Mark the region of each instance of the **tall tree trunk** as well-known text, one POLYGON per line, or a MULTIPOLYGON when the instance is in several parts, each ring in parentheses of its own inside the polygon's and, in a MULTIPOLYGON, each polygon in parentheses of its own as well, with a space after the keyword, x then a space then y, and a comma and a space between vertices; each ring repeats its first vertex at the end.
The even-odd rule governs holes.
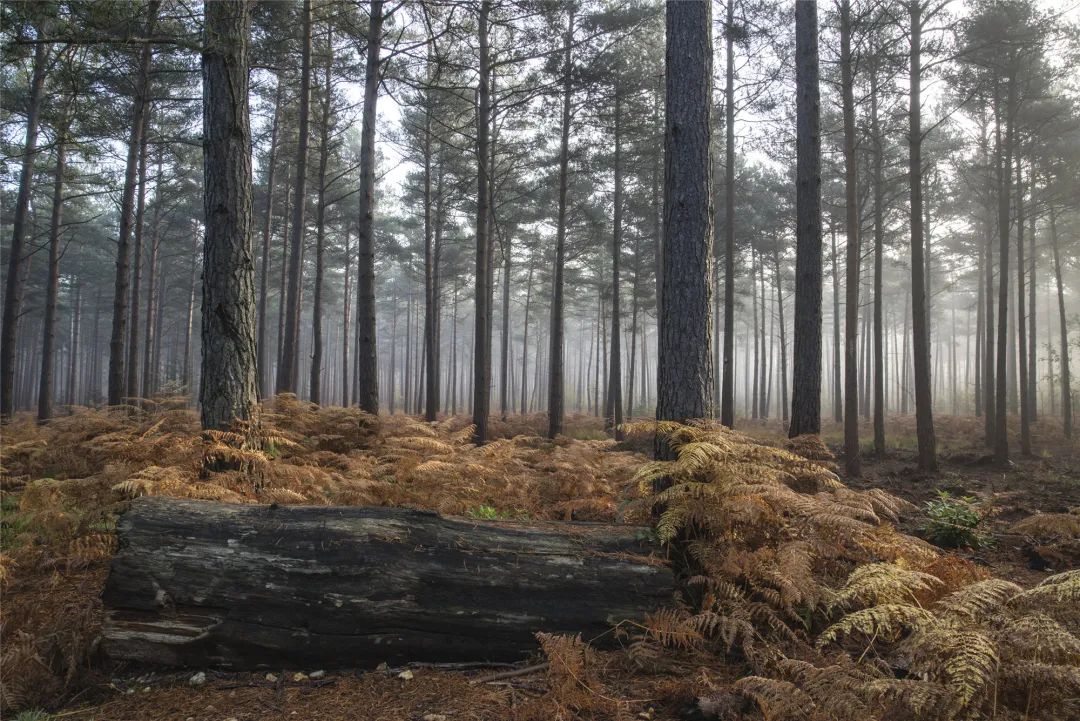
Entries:
POLYGON ((282 210, 282 216, 283 220, 278 300, 278 320, 275 361, 276 365, 275 377, 281 371, 284 349, 286 318, 288 312, 287 303, 288 264, 290 237, 290 225, 292 194, 292 173, 291 164, 287 162, 285 170, 285 179, 284 206, 282 210))
POLYGON ((526 296, 523 321, 521 387, 521 402, 520 411, 523 415, 528 413, 528 360, 529 354, 528 337, 531 299, 534 269, 534 263, 530 261, 528 276, 526 284, 526 296))
POLYGON ((316 270, 313 301, 312 338, 312 363, 310 372, 309 397, 314 404, 322 404, 323 338, 323 309, 324 261, 326 198, 326 170, 329 158, 329 141, 333 90, 332 81, 333 47, 332 28, 327 26, 324 74, 324 90, 321 107, 320 128, 320 149, 318 175, 318 193, 316 209, 316 270))
POLYGON ((80 355, 80 340, 82 308, 82 282, 81 278, 75 278, 75 296, 73 310, 69 371, 66 398, 67 405, 72 406, 78 403, 79 366, 82 359, 80 355))
POLYGON ((1016 165, 1016 185, 1017 267, 1017 334, 1019 350, 1018 366, 1019 378, 1018 389, 1019 395, 1021 455, 1031 456, 1031 431, 1029 373, 1035 374, 1034 366, 1029 368, 1025 288, 1024 236, 1025 211, 1024 200, 1024 189, 1022 173, 1022 157, 1018 154, 1016 165))
POLYGON ((298 348, 300 340, 301 293, 303 244, 306 227, 305 217, 307 202, 306 194, 311 90, 312 16, 311 0, 304 0, 303 7, 299 124, 298 133, 292 226, 289 255, 287 292, 285 302, 285 321, 281 355, 277 372, 276 393, 298 393, 299 370, 298 365, 298 348))
POLYGON ((35 49, 27 113, 27 120, 18 193, 12 219, 12 238, 9 254, 2 322, 0 333, 0 421, 10 421, 14 412, 15 373, 18 323, 20 318, 25 284, 24 262, 28 215, 33 186, 40 117, 40 108, 48 60, 47 44, 37 43, 35 49))
POLYGON ((274 111, 271 128, 265 207, 263 221, 261 267, 258 307, 258 325, 257 336, 259 391, 260 397, 265 398, 271 395, 269 374, 270 363, 267 351, 267 341, 266 334, 268 289, 270 270, 270 249, 274 188, 276 173, 278 137, 284 85, 280 74, 278 74, 274 111))
POLYGON ((608 431, 613 433, 616 440, 622 441, 625 435, 621 429, 623 421, 622 392, 621 333, 620 263, 622 250, 622 208, 623 180, 621 163, 622 159, 622 106, 621 91, 616 78, 614 92, 614 195, 612 255, 612 292, 610 358, 608 378, 607 406, 605 410, 605 424, 608 431))
POLYGON ((872 176, 874 203, 873 228, 874 238, 873 313, 874 324, 873 335, 873 410, 874 452, 879 458, 885 454, 885 368, 884 363, 883 284, 884 218, 885 191, 884 172, 884 149, 879 117, 878 48, 874 47, 870 74, 871 130, 873 146, 873 163, 872 176))
POLYGON ((915 398, 919 469, 932 471, 937 469, 936 444, 932 412, 928 318, 923 250, 922 163, 921 151, 923 136, 921 126, 921 60, 922 0, 910 0, 910 48, 909 166, 912 285, 911 283, 915 398))
POLYGON ((1027 408, 1029 420, 1033 423, 1038 419, 1038 411, 1037 335, 1036 274, 1036 246, 1035 242, 1036 230, 1036 174, 1035 161, 1032 159, 1029 182, 1032 210, 1029 214, 1029 250, 1030 264, 1028 272, 1028 289, 1029 293, 1028 306, 1029 313, 1028 326, 1028 380, 1027 408))
POLYGON ((506 237, 501 245, 503 260, 502 301, 502 318, 501 339, 500 408, 501 418, 505 420, 511 403, 509 382, 510 362, 510 294, 511 272, 511 251, 510 238, 506 237))
POLYGON ((759 372, 760 362, 758 325, 757 262, 755 249, 751 245, 751 267, 752 311, 753 326, 750 331, 754 338, 753 365, 749 370, 752 377, 752 416, 755 420, 759 418, 759 372))
POLYGON ((37 418, 40 423, 52 418, 54 394, 54 374, 57 354, 55 350, 56 322, 60 273, 60 233, 62 220, 64 176, 66 165, 68 119, 64 116, 57 126, 56 157, 53 181, 53 189, 49 231, 49 257, 47 269, 46 295, 43 325, 42 358, 39 389, 37 418))
POLYGON ((998 210, 999 267, 998 328, 996 370, 996 398, 994 450, 996 460, 1001 463, 1007 462, 1009 453, 1007 431, 1007 391, 1009 284, 1008 280, 1009 264, 1010 205, 1012 189, 1012 155, 1014 122, 1012 114, 1015 96, 1015 83, 1010 77, 1005 109, 1001 107, 1000 99, 995 91, 995 100, 998 177, 999 187, 998 210), (1002 136, 1002 123, 1006 125, 1004 139, 1002 136))
POLYGON ((734 0, 727 0, 727 19, 725 31, 726 58, 725 81, 725 239, 724 262, 724 321, 721 402, 721 424, 730 427, 734 427, 734 280, 735 248, 734 218, 735 210, 735 148, 734 123, 735 119, 734 96, 734 39, 735 35, 734 16, 734 0))
POLYGON ((359 406, 368 413, 377 414, 379 407, 378 374, 378 358, 376 336, 375 291, 375 239, 374 235, 375 143, 376 106, 380 79, 380 53, 384 18, 382 0, 372 0, 369 10, 370 18, 365 76, 360 165, 360 213, 358 231, 358 249, 359 261, 357 285, 357 393, 359 406))
POLYGON ((1051 235, 1058 306, 1060 345, 1060 354, 1063 430, 1066 438, 1072 439, 1073 424, 1068 333, 1061 264, 1059 241, 1056 222, 1056 208, 1051 204, 1049 208, 1051 235))
POLYGON ((206 236, 204 246, 202 324, 202 368, 200 390, 202 428, 228 428, 234 421, 254 418, 257 401, 257 372, 254 264, 250 235, 252 218, 250 138, 248 99, 248 37, 251 19, 251 4, 245 0, 225 0, 206 4, 203 58, 204 207, 206 236))
MULTIPOLYGON (((857 164, 855 145, 855 126, 851 40, 850 0, 840 0, 840 26, 841 46, 840 61, 844 135, 843 144, 845 175, 846 282, 845 291, 844 397, 844 429, 845 469, 849 477, 858 477, 861 473, 861 464, 859 440, 858 326, 859 322, 859 296, 861 263, 860 218, 858 205, 857 164)), ((916 97, 913 89, 913 106, 916 97)))
POLYGON ((127 394, 133 397, 140 394, 139 371, 139 337, 141 286, 144 256, 143 245, 147 184, 148 138, 152 109, 148 108, 143 120, 144 126, 139 150, 135 224, 133 233, 132 272, 129 306, 130 313, 126 368, 127 378, 126 382, 127 394))
POLYGON ((568 23, 563 45, 563 80, 559 175, 559 195, 556 228, 556 244, 553 277, 549 362, 550 374, 548 380, 548 436, 552 438, 563 432, 564 412, 564 276, 570 130, 572 93, 572 50, 574 31, 574 10, 572 5, 568 14, 568 23))
POLYGON ((161 190, 164 143, 159 143, 156 147, 154 208, 150 226, 150 256, 148 260, 148 269, 147 308, 145 326, 145 343, 142 368, 142 384, 141 397, 148 398, 156 392, 156 379, 153 365, 154 351, 161 329, 156 325, 158 308, 157 295, 158 270, 160 250, 160 223, 163 200, 161 190))
MULTIPOLYGON (((121 199, 119 237, 118 241, 109 366, 108 403, 115 406, 122 403, 129 390, 126 386, 128 378, 125 372, 125 337, 127 333, 129 280, 131 259, 130 242, 135 221, 134 214, 135 197, 139 159, 146 127, 145 119, 149 109, 150 73, 153 53, 151 45, 147 42, 140 51, 139 70, 128 149, 124 186, 121 199)), ((152 36, 160 4, 159 0, 151 0, 147 7, 146 34, 152 36)))
POLYGON ((820 433, 822 290, 821 191, 820 150, 820 105, 818 71, 817 0, 806 0, 796 4, 797 166, 797 204, 793 387, 791 421, 788 432, 790 437, 811 433, 820 433))
POLYGON ((192 354, 192 345, 196 284, 198 265, 197 261, 199 236, 193 234, 191 267, 189 279, 189 290, 185 324, 184 345, 184 355, 182 367, 182 379, 185 392, 192 395, 193 401, 192 354))
MULTIPOLYGON (((429 93, 425 109, 423 178, 424 188, 424 269, 425 301, 424 338, 426 363, 425 406, 425 419, 430 422, 436 420, 439 405, 438 338, 437 330, 438 294, 436 283, 436 251, 434 239, 432 197, 432 134, 431 97, 429 93)), ((428 65, 430 78, 434 60, 429 43, 428 65)))
POLYGON ((782 282, 779 259, 779 248, 774 246, 774 265, 777 308, 780 348, 780 392, 781 400, 780 404, 782 420, 786 425, 789 420, 788 391, 787 348, 786 326, 785 321, 782 282))
MULTIPOLYGON (((713 240, 710 159, 712 90, 711 4, 671 2, 666 5, 666 107, 665 134, 663 291, 659 327, 656 419, 681 421, 705 417, 712 407, 712 391, 710 249, 713 240)), ((672 449, 659 437, 655 449, 657 458, 672 458, 672 449)))
POLYGON ((344 287, 342 305, 342 360, 341 405, 347 407, 350 403, 350 384, 349 379, 351 366, 349 360, 351 291, 350 282, 351 258, 349 239, 350 228, 346 227, 344 254, 345 261, 344 268, 344 287))

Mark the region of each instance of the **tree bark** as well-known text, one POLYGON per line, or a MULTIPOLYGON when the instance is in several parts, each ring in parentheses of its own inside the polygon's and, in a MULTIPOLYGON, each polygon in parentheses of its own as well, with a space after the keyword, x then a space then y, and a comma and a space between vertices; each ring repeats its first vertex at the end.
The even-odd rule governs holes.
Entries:
MULTIPOLYGON (((149 108, 150 73, 153 54, 151 44, 145 44, 140 52, 139 69, 136 94, 133 104, 133 115, 128 147, 124 186, 121 198, 120 218, 115 280, 108 380, 108 405, 120 405, 130 390, 126 387, 128 378, 125 372, 125 337, 127 333, 129 280, 131 259, 130 242, 135 221, 134 214, 135 196, 140 152, 146 127, 145 118, 149 108)), ((147 7, 146 31, 148 36, 152 34, 160 4, 159 0, 151 0, 147 7)))
POLYGON ((885 188, 884 173, 884 149, 879 117, 879 82, 878 77, 879 49, 875 47, 872 51, 874 55, 870 72, 871 129, 873 148, 873 163, 872 176, 874 204, 873 219, 874 247, 873 305, 873 423, 875 456, 882 457, 885 452, 885 386, 883 300, 883 277, 885 188))
MULTIPOLYGON (((666 6, 666 96, 664 194, 664 249, 662 263, 663 278, 659 326, 656 419, 682 421, 706 417, 712 407, 712 390, 710 252, 713 235, 713 222, 710 161, 712 90, 711 4, 705 3, 669 2, 666 6)), ((659 436, 655 448, 657 458, 670 458, 673 452, 659 436)))
POLYGON ((375 239, 374 235, 375 183, 375 140, 376 108, 380 79, 380 55, 384 17, 382 0, 372 0, 369 9, 370 18, 365 72, 364 103, 361 138, 360 177, 360 209, 358 229, 357 324, 357 341, 356 360, 357 368, 356 391, 359 407, 370 414, 377 414, 379 410, 378 360, 376 332, 375 293, 375 239))
POLYGON ((46 43, 38 43, 35 48, 27 115, 27 121, 18 194, 12 218, 12 239, 9 253, 0 342, 0 421, 6 422, 12 418, 15 408, 15 372, 18 322, 20 318, 25 285, 24 262, 28 215, 33 186, 40 118, 40 108, 47 68, 48 53, 46 43))
POLYGON ((857 172, 851 38, 850 0, 840 0, 840 28, 841 46, 840 61, 844 135, 843 142, 845 177, 846 282, 845 289, 844 400, 844 427, 845 469, 849 477, 858 477, 861 473, 859 434, 858 330, 859 322, 859 300, 861 260, 860 223, 858 203, 857 172))
POLYGON ((622 246, 622 211, 623 180, 621 163, 622 159, 621 91, 617 79, 614 92, 614 178, 612 256, 612 299, 610 345, 611 358, 608 371, 608 389, 605 413, 605 426, 609 433, 613 433, 616 440, 622 441, 625 435, 621 429, 623 421, 622 391, 621 340, 620 265, 622 246))
POLYGON ((315 404, 322 404, 323 338, 323 302, 326 208, 326 170, 329 159, 329 143, 333 88, 332 81, 333 47, 332 29, 329 25, 326 31, 326 54, 324 70, 324 90, 321 107, 320 128, 320 145, 318 175, 318 193, 316 209, 316 270, 313 300, 312 335, 312 364, 310 369, 309 398, 315 404))
POLYGON ((1010 77, 1005 108, 1001 108, 1001 97, 995 97, 998 181, 999 185, 998 211, 999 267, 998 326, 996 372, 996 399, 994 438, 994 458, 1000 463, 1007 463, 1009 454, 1007 431, 1007 368, 1008 364, 1009 254, 1010 206, 1012 187, 1012 154, 1014 125, 1012 114, 1015 97, 1015 83, 1010 77), (1005 124, 1004 138, 1001 130, 1005 124))
POLYGON ((794 316, 794 350, 792 410, 789 437, 820 433, 822 280, 820 133, 820 104, 818 72, 817 0, 806 0, 796 4, 797 164, 797 201, 795 307, 794 316))
POLYGON ((1035 373, 1034 367, 1029 369, 1027 352, 1028 348, 1025 287, 1024 234, 1024 189, 1022 173, 1022 158, 1018 155, 1016 165, 1016 192, 1017 260, 1017 335, 1019 350, 1018 366, 1019 380, 1018 386, 1019 398, 1021 455, 1030 456, 1032 451, 1031 444, 1029 381, 1028 372, 1035 373))
POLYGON ((143 663, 240 669, 293 667, 328 668, 414 661, 512 661, 536 651, 535 632, 607 636, 613 622, 637 619, 671 602, 676 587, 671 569, 650 556, 656 550, 642 539, 642 527, 609 524, 560 522, 485 522, 397 508, 255 506, 143 497, 117 523, 121 549, 113 561, 103 597, 107 608, 102 647, 110 657, 143 663))
POLYGON ((932 409, 927 300, 926 296, 923 227, 921 98, 921 62, 922 0, 910 0, 910 47, 909 168, 911 247, 912 346, 914 357, 914 376, 918 457, 918 467, 925 471, 933 471, 937 468, 936 445, 932 409))
POLYGON ((267 353, 267 341, 266 334, 268 289, 270 269, 270 248, 274 186, 276 175, 278 137, 284 85, 280 73, 277 77, 274 112, 272 121, 267 173, 266 198, 262 234, 262 249, 260 283, 258 307, 258 328, 257 335, 259 390, 260 397, 265 398, 271 395, 269 374, 270 362, 267 353))
POLYGON ((246 0, 225 0, 205 4, 204 48, 202 53, 205 240, 204 244, 202 326, 202 369, 200 387, 201 421, 204 429, 226 429, 236 420, 252 420, 257 405, 257 367, 254 268, 250 234, 252 222, 250 134, 248 104, 248 37, 251 19, 251 4, 246 0))
POLYGON ((156 325, 159 306, 157 298, 158 269, 160 250, 160 222, 162 206, 164 201, 161 191, 164 143, 159 143, 156 149, 154 207, 150 227, 150 255, 147 266, 148 274, 145 331, 145 342, 142 369, 142 388, 139 396, 147 399, 157 391, 156 368, 153 364, 154 352, 161 329, 156 325))
POLYGON ((144 256, 143 247, 147 184, 148 140, 152 107, 148 107, 143 119, 144 126, 140 143, 138 163, 138 180, 132 254, 132 274, 129 305, 129 332, 127 344, 126 381, 127 395, 134 398, 140 395, 139 337, 141 289, 144 256))
POLYGON ((568 23, 563 45, 563 81, 559 173, 559 195, 556 225, 556 240, 551 311, 548 392, 548 437, 553 438, 564 431, 564 278, 569 152, 569 144, 572 96, 572 51, 574 32, 574 10, 572 5, 568 14, 568 23))
POLYGON ((727 0, 726 6, 727 18, 725 35, 726 57, 725 80, 725 209, 724 292, 724 320, 721 401, 721 424, 734 428, 734 320, 735 210, 735 147, 734 124, 735 119, 734 96, 734 34, 734 0, 727 0))
POLYGON ((57 310, 60 274, 60 231, 63 214, 63 193, 67 146, 67 117, 61 119, 57 129, 56 158, 53 181, 53 189, 49 231, 49 256, 47 270, 46 293, 43 326, 42 357, 38 398, 38 422, 48 421, 53 414, 55 358, 56 315, 57 310))
POLYGON ((1063 431, 1066 438, 1072 439, 1073 424, 1068 331, 1062 274, 1059 241, 1056 220, 1056 210, 1052 203, 1049 209, 1050 224, 1059 318, 1060 353, 1063 431))

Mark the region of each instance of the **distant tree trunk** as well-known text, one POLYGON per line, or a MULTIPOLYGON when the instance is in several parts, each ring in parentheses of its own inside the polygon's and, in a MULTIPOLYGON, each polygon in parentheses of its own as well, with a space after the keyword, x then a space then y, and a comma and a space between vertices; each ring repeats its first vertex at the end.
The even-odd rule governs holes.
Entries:
POLYGON ((283 226, 282 231, 281 262, 279 282, 277 339, 275 356, 277 373, 280 373, 284 351, 286 316, 288 312, 287 303, 288 262, 290 238, 290 219, 292 196, 291 192, 292 174, 291 164, 286 162, 284 205, 282 210, 283 226))
POLYGON ((845 292, 844 402, 844 439, 845 469, 848 476, 857 477, 861 474, 861 464, 859 440, 858 326, 859 322, 859 298, 861 263, 860 218, 858 205, 857 166, 855 143, 855 126, 851 40, 850 0, 840 0, 840 25, 841 47, 840 57, 844 136, 843 143, 845 178, 846 279, 845 292))
MULTIPOLYGON (((125 337, 127 333, 129 280, 131 259, 130 242, 135 221, 134 215, 135 197, 139 159, 146 127, 145 117, 149 110, 150 73, 153 54, 151 44, 143 44, 140 56, 136 95, 133 104, 133 115, 128 148, 125 178, 121 201, 114 295, 109 367, 108 400, 109 405, 120 405, 127 394, 125 366, 125 337)), ((152 36, 160 4, 160 0, 151 0, 147 7, 146 34, 152 36)))
POLYGON ((138 182, 132 256, 132 275, 129 305, 130 313, 126 368, 127 378, 126 382, 127 394, 133 397, 138 396, 140 391, 139 376, 139 337, 141 285, 144 255, 143 244, 147 183, 148 139, 152 110, 148 109, 144 116, 144 127, 139 151, 138 170, 138 182))
POLYGON ((919 469, 932 471, 937 469, 936 446, 932 410, 929 339, 925 281, 925 261, 923 255, 922 161, 921 150, 923 136, 921 128, 921 0, 910 0, 910 58, 909 157, 912 295, 912 323, 914 363, 914 376, 919 469))
MULTIPOLYGON (((424 339, 426 361, 425 408, 425 419, 430 422, 436 420, 439 406, 438 333, 438 293, 436 271, 437 262, 432 213, 432 122, 430 104, 425 110, 423 183, 424 187, 424 274, 425 296, 424 339)), ((434 62, 429 50, 428 62, 430 66, 434 62)))
POLYGON ((350 374, 349 349, 350 337, 349 333, 350 327, 350 307, 351 303, 350 286, 351 255, 349 240, 349 230, 348 226, 345 233, 344 262, 344 289, 342 303, 342 379, 341 405, 347 407, 350 403, 350 387, 349 378, 350 374))
POLYGON ((1038 410, 1037 334, 1036 277, 1036 215, 1035 211, 1036 201, 1036 174, 1035 161, 1032 160, 1029 181, 1032 212, 1028 215, 1029 221, 1029 250, 1030 262, 1028 282, 1029 297, 1028 302, 1029 315, 1028 332, 1028 394, 1027 407, 1029 420, 1033 423, 1038 419, 1038 410))
POLYGON ((258 308, 258 327, 257 336, 259 391, 260 397, 265 398, 271 395, 269 374, 270 364, 267 352, 267 340, 266 335, 268 286, 270 270, 270 246, 273 209, 274 186, 276 173, 278 137, 284 85, 280 73, 277 78, 274 112, 271 128, 265 208, 263 219, 261 269, 258 308))
POLYGON ((511 272, 511 251, 510 238, 506 237, 501 245, 503 264, 502 297, 502 318, 501 339, 500 408, 501 418, 505 421, 511 404, 509 383, 510 361, 510 294, 511 272))
POLYGON ((1056 222, 1056 210, 1052 203, 1049 208, 1051 235, 1058 306, 1060 343, 1060 354, 1063 430, 1066 438, 1072 439, 1073 424, 1068 333, 1061 264, 1059 241, 1056 222))
POLYGON ((1029 385, 1029 371, 1034 374, 1036 370, 1033 366, 1029 369, 1025 289, 1024 232, 1024 189, 1022 173, 1022 158, 1018 155, 1016 165, 1016 185, 1017 267, 1017 334, 1019 350, 1018 364, 1019 380, 1018 387, 1019 395, 1021 455, 1031 456, 1031 427, 1029 385))
POLYGON ((257 370, 254 265, 250 235, 252 218, 250 136, 248 98, 248 36, 251 19, 251 4, 246 0, 223 0, 205 4, 205 26, 202 65, 203 76, 204 194, 205 231, 203 277, 202 368, 200 388, 201 418, 203 429, 227 428, 235 421, 253 419, 257 402, 257 370))
POLYGON ((1012 114, 1015 97, 1015 82, 1009 79, 1007 106, 1003 109, 996 89, 995 98, 998 181, 999 286, 998 309, 998 329, 996 371, 997 376, 994 445, 995 459, 1001 463, 1007 462, 1009 454, 1007 431, 1007 391, 1009 284, 1008 280, 1009 266, 1010 204, 1012 191, 1012 157, 1014 124, 1012 114), (1002 135, 1002 124, 1006 125, 1004 139, 1002 135))
POLYGON ((277 393, 298 393, 299 370, 298 365, 298 349, 300 338, 301 293, 303 241, 306 227, 305 218, 307 202, 306 196, 311 84, 312 22, 311 0, 303 0, 302 51, 298 140, 297 144, 292 231, 289 254, 287 291, 284 309, 285 321, 281 355, 279 359, 276 388, 277 393))
POLYGON ((528 338, 531 299, 534 269, 534 263, 530 262, 528 276, 526 284, 526 296, 523 321, 522 353, 521 390, 521 402, 520 411, 523 415, 528 413, 528 359, 529 355, 528 338))
POLYGON ((359 260, 357 286, 357 393, 359 405, 367 413, 377 414, 379 409, 378 374, 378 359, 376 333, 374 259, 375 255, 374 216, 376 107, 380 77, 380 54, 384 16, 382 0, 372 0, 369 10, 370 19, 365 77, 360 166, 360 213, 358 231, 358 250, 359 260))
POLYGON ((757 262, 755 249, 751 245, 751 268, 752 310, 753 326, 750 330, 754 338, 753 355, 753 364, 750 370, 752 377, 752 418, 756 420, 759 416, 759 374, 760 361, 758 325, 757 262))
POLYGON ((735 119, 734 78, 735 74, 734 63, 734 0, 727 0, 726 6, 727 18, 725 32, 726 58, 725 79, 725 219, 724 284, 724 320, 721 399, 721 424, 730 427, 734 427, 734 284, 735 246, 734 220, 735 216, 735 156, 734 123, 735 119))
POLYGON ((873 338, 873 410, 874 452, 879 458, 885 454, 885 374, 884 357, 883 294, 884 210, 885 199, 884 164, 884 150, 879 118, 878 50, 875 46, 870 73, 871 131, 873 146, 873 163, 872 176, 874 204, 873 227, 874 241, 873 312, 874 323, 873 338))
POLYGON ((27 112, 27 120, 18 193, 12 219, 12 240, 10 244, 0 341, 0 422, 12 419, 15 407, 14 399, 17 334, 25 285, 24 261, 27 230, 27 219, 33 187, 42 94, 47 70, 47 44, 37 43, 35 49, 27 112))
POLYGON ((313 300, 312 337, 312 363, 310 372, 309 397, 314 404, 322 404, 323 310, 324 261, 326 198, 326 170, 329 158, 330 118, 333 91, 332 82, 333 49, 332 30, 328 25, 326 33, 326 41, 324 75, 324 89, 321 107, 320 128, 320 148, 318 174, 318 193, 316 209, 316 270, 313 300))
POLYGON ((780 405, 782 419, 785 424, 789 421, 788 390, 787 381, 788 377, 787 364, 787 342, 782 283, 779 258, 779 249, 777 245, 774 249, 774 271, 776 279, 777 321, 779 328, 780 352, 780 391, 781 401, 780 405))
POLYGON ((820 100, 819 96, 817 8, 816 0, 805 0, 796 4, 797 164, 797 203, 793 386, 791 423, 788 431, 790 437, 811 433, 820 434, 822 278, 820 135, 820 100))
POLYGON ((611 356, 608 372, 607 406, 605 410, 605 425, 607 430, 614 434, 615 439, 620 441, 624 439, 624 434, 621 428, 623 421, 622 393, 621 338, 620 258, 622 251, 622 208, 623 180, 621 163, 622 159, 622 145, 621 90, 616 79, 614 93, 614 173, 612 265, 611 356))
POLYGON ((631 332, 629 348, 630 356, 627 380, 628 384, 626 406, 626 417, 629 421, 633 417, 637 351, 637 342, 639 331, 639 298, 641 290, 640 282, 642 271, 640 259, 641 255, 641 235, 635 235, 634 248, 635 265, 634 272, 634 281, 632 293, 631 332))
POLYGON ((60 274, 60 233, 62 221, 64 176, 66 163, 68 122, 65 114, 57 125, 56 160, 54 172, 52 202, 49 231, 49 257, 47 271, 46 293, 43 326, 42 357, 38 398, 38 409, 37 418, 40 423, 52 418, 53 409, 55 357, 56 316, 60 274))
POLYGON ((837 242, 835 222, 830 221, 833 310, 833 385, 834 389, 833 398, 833 409, 834 421, 839 424, 843 422, 842 364, 841 360, 840 302, 837 242))
POLYGON ((158 308, 157 295, 158 269, 160 250, 160 223, 162 207, 164 201, 161 191, 164 143, 159 143, 156 147, 154 208, 150 226, 150 255, 148 261, 147 311, 145 325, 145 343, 142 368, 142 389, 140 395, 145 399, 156 393, 156 381, 153 363, 154 351, 161 329, 156 325, 158 308))
POLYGON ((564 275, 570 129, 572 96, 572 50, 574 31, 574 9, 571 5, 568 15, 568 23, 563 46, 563 80, 561 128, 559 165, 559 192, 551 313, 548 391, 548 436, 552 438, 563 432, 564 412, 564 275))
POLYGON ((71 337, 71 347, 66 401, 69 406, 75 405, 78 401, 79 367, 81 359, 80 355, 80 340, 82 308, 82 281, 78 277, 75 281, 75 297, 74 301, 71 337))
POLYGON ((197 258, 198 252, 198 235, 193 234, 192 243, 192 255, 184 339, 184 355, 182 367, 182 379, 184 388, 187 393, 192 394, 193 381, 192 376, 192 342, 197 272, 198 268, 197 258))
MULTIPOLYGON (((711 4, 705 3, 669 2, 666 6, 666 111, 665 134, 663 291, 659 327, 656 419, 681 421, 705 417, 712 407, 710 248, 713 240, 710 161, 712 82, 711 4)), ((655 450, 657 458, 672 458, 672 449, 658 437, 655 450)))

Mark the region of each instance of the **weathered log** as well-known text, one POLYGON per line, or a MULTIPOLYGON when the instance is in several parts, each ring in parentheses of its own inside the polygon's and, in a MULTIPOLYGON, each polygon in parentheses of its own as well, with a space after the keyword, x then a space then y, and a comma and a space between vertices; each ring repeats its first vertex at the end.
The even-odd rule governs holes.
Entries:
POLYGON ((621 620, 637 618, 671 601, 675 584, 671 570, 654 557, 641 527, 593 523, 499 522, 443 517, 435 513, 393 508, 237 505, 177 499, 140 498, 118 523, 119 545, 103 595, 107 613, 102 648, 113 658, 176 666, 341 668, 410 661, 517 660, 536 650, 534 632, 579 633, 586 639, 601 637, 621 620))

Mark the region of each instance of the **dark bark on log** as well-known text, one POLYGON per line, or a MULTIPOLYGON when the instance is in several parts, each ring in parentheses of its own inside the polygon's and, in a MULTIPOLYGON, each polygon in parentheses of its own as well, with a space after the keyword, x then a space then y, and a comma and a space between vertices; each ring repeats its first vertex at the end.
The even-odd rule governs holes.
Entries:
POLYGON ((230 667, 350 667, 409 661, 517 660, 536 650, 534 632, 579 633, 586 639, 598 638, 623 619, 638 618, 672 600, 675 580, 669 568, 640 554, 651 552, 638 527, 588 523, 484 522, 404 509, 344 507, 269 507, 143 497, 118 522, 119 545, 105 589, 104 650, 114 658, 173 665, 230 667))

